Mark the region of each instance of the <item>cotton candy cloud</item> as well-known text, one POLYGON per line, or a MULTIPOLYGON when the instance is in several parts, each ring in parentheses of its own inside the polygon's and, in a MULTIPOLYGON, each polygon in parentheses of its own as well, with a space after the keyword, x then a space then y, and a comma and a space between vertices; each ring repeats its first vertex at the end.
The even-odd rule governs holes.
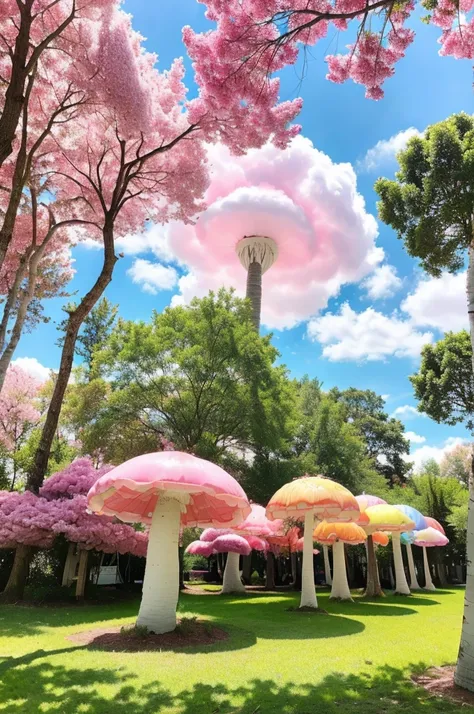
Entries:
POLYGON ((223 286, 236 288, 239 294, 245 294, 246 274, 235 252, 237 242, 245 236, 260 235, 273 238, 278 244, 278 259, 263 278, 262 322, 268 327, 279 329, 289 328, 317 313, 326 306, 329 298, 336 295, 345 283, 358 282, 371 273, 383 258, 383 251, 374 244, 378 233, 375 218, 366 212, 364 200, 357 190, 355 172, 350 164, 334 164, 328 156, 314 148, 309 140, 300 136, 294 139, 286 152, 269 145, 236 158, 223 146, 208 147, 212 181, 206 195, 207 210, 200 215, 195 225, 171 224, 166 230, 165 244, 169 252, 184 271, 178 283, 179 294, 173 298, 173 303, 187 303, 193 296, 202 296, 223 286))

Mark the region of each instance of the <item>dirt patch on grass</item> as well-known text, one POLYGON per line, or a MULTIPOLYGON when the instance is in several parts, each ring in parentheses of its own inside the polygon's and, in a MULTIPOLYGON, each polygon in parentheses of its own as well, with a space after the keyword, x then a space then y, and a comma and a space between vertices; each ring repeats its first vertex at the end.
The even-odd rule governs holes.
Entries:
POLYGON ((457 686, 454 681, 454 676, 455 666, 446 666, 444 667, 434 667, 419 675, 415 675, 411 678, 415 684, 422 687, 430 693, 437 696, 450 700, 463 705, 469 705, 474 706, 474 693, 468 691, 457 686))
POLYGON ((65 638, 72 642, 86 646, 92 649, 96 649, 120 652, 134 652, 160 650, 170 650, 203 645, 210 645, 228 639, 229 635, 226 631, 213 625, 206 621, 196 621, 182 626, 178 623, 177 629, 172 632, 158 635, 154 634, 138 634, 131 629, 125 631, 121 626, 98 628, 73 634, 65 638))

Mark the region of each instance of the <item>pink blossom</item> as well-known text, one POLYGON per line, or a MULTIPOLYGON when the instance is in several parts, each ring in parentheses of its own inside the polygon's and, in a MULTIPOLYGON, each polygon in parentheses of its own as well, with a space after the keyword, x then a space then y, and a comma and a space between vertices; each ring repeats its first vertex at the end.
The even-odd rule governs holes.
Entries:
POLYGON ((39 382, 18 366, 13 365, 8 368, 3 387, 0 393, 0 441, 6 448, 11 449, 20 442, 30 428, 38 422, 40 415, 36 401, 40 387, 39 382))

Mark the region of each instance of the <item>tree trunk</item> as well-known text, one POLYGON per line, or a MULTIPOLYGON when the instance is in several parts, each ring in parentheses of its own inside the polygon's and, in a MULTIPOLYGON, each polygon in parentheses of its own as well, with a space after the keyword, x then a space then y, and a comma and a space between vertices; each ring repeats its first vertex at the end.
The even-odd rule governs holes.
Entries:
POLYGON ((117 260, 114 251, 114 245, 113 222, 106 221, 103 232, 104 250, 104 257, 102 270, 91 290, 85 295, 76 309, 71 313, 67 323, 65 338, 61 356, 60 366, 51 400, 39 443, 36 451, 32 469, 28 477, 27 487, 37 494, 43 482, 46 473, 52 445, 56 431, 64 397, 72 369, 77 336, 83 322, 100 298, 111 280, 114 267, 117 260))
POLYGON ((28 576, 29 566, 34 553, 33 547, 19 544, 15 551, 15 556, 12 569, 6 586, 2 594, 2 600, 5 602, 15 602, 22 599, 28 576))
POLYGON ((76 589, 75 594, 76 600, 83 600, 85 596, 85 591, 87 579, 88 562, 89 556, 89 551, 81 548, 79 556, 79 564, 78 575, 76 583, 76 589))
POLYGON ((333 555, 333 579, 330 599, 347 600, 352 600, 347 577, 347 573, 344 549, 344 545, 341 541, 337 541, 332 545, 333 555))
MULTIPOLYGON (((464 612, 459 653, 454 678, 457 685, 474 692, 474 507, 473 503, 474 495, 474 452, 469 484, 469 502, 467 532, 467 563, 466 586, 464 604, 464 612)), ((474 313, 470 312, 471 330, 471 340, 474 334, 474 313)), ((469 297, 473 294, 474 284, 473 276, 471 275, 467 285, 471 287, 469 297)), ((473 261, 471 255, 468 278, 473 269, 473 261)), ((474 295, 472 301, 474 302, 474 295)))
POLYGON ((329 557, 329 550, 327 545, 323 545, 324 566, 325 574, 325 580, 327 585, 332 585, 332 580, 330 564, 329 557))
POLYGON ((75 576, 75 572, 78 560, 78 556, 76 554, 76 547, 74 543, 69 543, 68 550, 63 572, 62 583, 62 587, 69 587, 71 584, 75 576))
POLYGON ((394 532, 392 535, 392 543, 394 560, 395 574, 395 593, 397 594, 410 595, 410 590, 406 578, 402 554, 400 537, 400 533, 394 532))
POLYGON ((243 556, 243 565, 242 578, 245 585, 251 585, 252 565, 252 552, 247 556, 243 556))
POLYGON ((421 590, 419 583, 418 585, 416 570, 414 561, 412 548, 411 544, 407 543, 406 546, 408 561, 410 577, 410 590, 421 590))
MULTIPOLYGON (((474 497, 474 448, 471 463, 471 472, 469 480, 469 499, 467 533, 466 543, 467 547, 466 560, 467 566, 463 621, 459 651, 454 678, 457 685, 474 692, 474 507, 473 503, 474 497)), ((474 241, 470 247, 466 286, 473 366, 474 372, 474 241)))
POLYGON ((20 24, 13 52, 11 77, 6 91, 0 119, 0 168, 13 151, 13 145, 25 99, 24 94, 27 75, 26 67, 28 55, 30 48, 30 31, 32 20, 32 1, 28 1, 20 4, 20 24))
POLYGON ((269 550, 267 554, 266 565, 266 576, 265 589, 269 591, 275 591, 275 561, 274 554, 269 550))
POLYGON ((232 593, 246 593, 245 588, 241 580, 239 567, 240 561, 240 555, 237 553, 228 552, 226 566, 224 571, 222 592, 223 594, 232 593))
POLYGON ((373 540, 372 535, 369 535, 367 539, 367 582, 364 595, 367 597, 383 597, 384 593, 381 587, 378 567, 374 543, 373 540))
POLYGON ((144 626, 151 632, 160 634, 172 631, 176 628, 176 610, 179 593, 179 559, 178 555, 181 505, 178 500, 162 498, 158 502, 153 515, 149 535, 146 564, 141 603, 137 620, 137 626, 144 626))
POLYGON ((252 320, 256 330, 259 332, 261 311, 262 283, 262 267, 259 262, 253 261, 249 266, 247 276, 247 280, 246 297, 250 299, 252 306, 252 320))
POLYGON ((437 590, 436 589, 432 581, 429 562, 427 551, 427 547, 423 547, 423 557, 424 565, 425 585, 423 589, 431 591, 437 590))
POLYGON ((300 608, 305 607, 317 609, 318 605, 315 587, 314 576, 313 541, 314 519, 313 511, 309 510, 305 513, 304 531, 303 552, 302 585, 300 604, 300 608))
POLYGON ((298 576, 297 571, 297 553, 293 552, 290 553, 291 573, 292 580, 291 583, 291 587, 295 588, 297 581, 298 576))

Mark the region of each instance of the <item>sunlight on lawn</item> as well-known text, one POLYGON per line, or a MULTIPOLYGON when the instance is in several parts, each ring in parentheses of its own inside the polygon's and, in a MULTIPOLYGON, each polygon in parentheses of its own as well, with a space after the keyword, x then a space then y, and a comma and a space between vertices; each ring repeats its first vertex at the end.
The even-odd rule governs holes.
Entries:
POLYGON ((330 614, 317 616, 290 612, 286 609, 297 604, 298 594, 252 594, 241 598, 198 595, 181 596, 180 611, 208 618, 229 630, 230 638, 224 642, 172 652, 114 653, 88 650, 65 639, 72 632, 133 621, 138 603, 132 602, 74 608, 46 608, 4 607, 0 608, 0 711, 9 714, 36 714, 54 712, 64 714, 224 714, 309 714, 353 711, 374 714, 456 712, 460 708, 432 697, 406 680, 409 674, 428 666, 455 662, 459 641, 463 592, 460 588, 406 597, 388 597, 380 602, 330 603, 326 594, 321 595, 321 605, 330 614))

